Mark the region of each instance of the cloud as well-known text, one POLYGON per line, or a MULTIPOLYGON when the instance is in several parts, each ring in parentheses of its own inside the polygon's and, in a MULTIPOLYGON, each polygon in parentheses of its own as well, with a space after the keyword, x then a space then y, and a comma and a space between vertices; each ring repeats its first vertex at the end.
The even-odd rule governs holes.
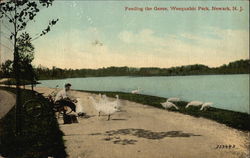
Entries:
POLYGON ((169 66, 174 66, 174 63, 182 65, 201 63, 206 64, 210 66, 217 66, 231 61, 249 57, 249 31, 238 30, 211 28, 205 28, 203 34, 198 34, 184 33, 177 35, 171 35, 167 34, 165 35, 157 36, 155 32, 151 30, 145 29, 135 33, 128 31, 123 31, 117 36, 121 41, 125 43, 130 43, 130 47, 136 47, 137 50, 141 50, 141 53, 147 55, 152 55, 160 58, 171 59, 169 66))
POLYGON ((165 40, 161 38, 154 35, 155 32, 152 30, 148 29, 144 29, 137 33, 138 34, 128 31, 123 31, 119 33, 118 38, 123 42, 127 43, 142 44, 149 44, 153 46, 154 45, 159 45, 163 46, 166 45, 165 40))
POLYGON ((34 44, 36 48, 35 59, 34 64, 37 65, 41 64, 50 67, 55 66, 63 68, 81 68, 88 67, 86 68, 94 67, 94 68, 108 65, 104 62, 107 61, 110 63, 115 59, 112 57, 110 48, 105 44, 105 41, 102 41, 102 35, 100 31, 96 28, 89 28, 85 30, 76 30, 76 29, 65 32, 65 33, 53 38, 49 38, 45 40, 41 40, 34 44), (102 45, 93 45, 93 41, 98 40, 104 44, 102 45), (110 61, 106 60, 110 57, 110 61))
POLYGON ((248 58, 249 50, 249 36, 247 31, 237 30, 226 30, 214 28, 206 28, 202 34, 180 33, 182 34, 159 34, 157 31, 148 29, 143 29, 137 32, 133 32, 128 30, 121 31, 116 37, 120 40, 114 39, 110 39, 103 32, 97 28, 89 28, 85 30, 70 30, 54 38, 50 38, 46 40, 40 41, 36 45, 36 54, 35 63, 36 65, 40 64, 51 67, 51 66, 55 66, 63 68, 95 68, 113 66, 153 67, 167 67, 183 65, 195 64, 199 63, 211 66, 217 66, 235 60, 244 58, 248 58), (103 42, 103 46, 95 45, 91 44, 96 40, 103 42), (109 42, 108 42, 103 39, 109 39, 109 42))
POLYGON ((134 36, 135 35, 131 32, 127 31, 122 31, 124 32, 121 32, 118 36, 120 40, 126 43, 129 43, 133 42, 134 36))

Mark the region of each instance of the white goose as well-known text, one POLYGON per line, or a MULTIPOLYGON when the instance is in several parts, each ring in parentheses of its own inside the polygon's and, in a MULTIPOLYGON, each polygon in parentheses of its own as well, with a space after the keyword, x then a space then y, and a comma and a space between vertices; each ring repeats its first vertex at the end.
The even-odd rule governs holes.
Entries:
POLYGON ((203 104, 202 105, 200 110, 202 111, 204 109, 205 110, 213 105, 213 103, 211 102, 206 102, 203 104))
POLYGON ((92 104, 98 113, 98 116, 100 116, 101 110, 101 106, 100 102, 98 102, 91 96, 87 97, 91 100, 92 104))
POLYGON ((139 94, 140 91, 139 86, 136 90, 132 90, 131 93, 134 94, 139 94))
MULTIPOLYGON (((100 114, 101 112, 107 115, 108 115, 108 120, 110 120, 110 116, 118 110, 115 106, 114 108, 114 102, 107 101, 109 100, 107 99, 106 95, 101 95, 101 97, 102 98, 99 98, 99 102, 97 102, 92 96, 88 97, 91 99, 92 103, 97 111, 98 111, 100 117, 100 114)), ((100 97, 100 96, 99 94, 99 97, 100 97)))
POLYGON ((118 109, 114 107, 111 105, 110 106, 110 102, 107 102, 101 106, 100 107, 101 112, 106 113, 104 114, 108 115, 108 120, 110 120, 110 116, 118 110, 118 109))
POLYGON ((105 94, 103 95, 99 94, 99 104, 104 104, 107 100, 107 98, 105 94))
POLYGON ((109 103, 109 104, 117 109, 120 109, 121 106, 119 98, 119 95, 116 95, 116 100, 109 103))
POLYGON ((179 109, 174 103, 170 102, 167 100, 166 102, 162 103, 161 102, 162 107, 166 108, 164 109, 168 109, 172 107, 173 107, 178 110, 179 109))
POLYGON ((78 98, 75 100, 77 100, 76 105, 76 112, 78 113, 83 112, 82 99, 78 98))
POLYGON ((101 98, 100 102, 101 102, 105 103, 109 101, 106 95, 104 93, 102 96, 101 94, 101 98))
POLYGON ((190 106, 200 106, 204 103, 200 101, 192 101, 188 103, 185 108, 188 108, 190 106))

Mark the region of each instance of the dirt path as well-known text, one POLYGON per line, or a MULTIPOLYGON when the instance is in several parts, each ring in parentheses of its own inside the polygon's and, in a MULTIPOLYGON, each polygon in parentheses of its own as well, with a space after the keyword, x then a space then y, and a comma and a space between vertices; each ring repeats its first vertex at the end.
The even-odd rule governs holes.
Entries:
MULTIPOLYGON (((66 141, 66 150, 70 158, 247 158, 248 150, 247 146, 248 144, 248 134, 228 127, 210 120, 194 117, 173 112, 170 112, 152 107, 123 100, 121 102, 123 106, 121 112, 117 112, 112 116, 110 121, 107 121, 107 116, 98 117, 96 112, 88 98, 91 94, 80 92, 73 92, 75 96, 81 98, 83 101, 83 108, 86 113, 92 117, 88 118, 80 118, 78 124, 62 125, 62 119, 59 119, 60 127, 65 134, 64 138, 66 141), (236 148, 228 149, 216 149, 216 145, 234 145, 236 148)), ((51 89, 45 88, 35 88, 40 92, 47 94, 52 91, 51 89)))
POLYGON ((9 112, 9 111, 15 104, 15 98, 14 94, 10 93, 6 91, 0 90, 0 119, 9 112))

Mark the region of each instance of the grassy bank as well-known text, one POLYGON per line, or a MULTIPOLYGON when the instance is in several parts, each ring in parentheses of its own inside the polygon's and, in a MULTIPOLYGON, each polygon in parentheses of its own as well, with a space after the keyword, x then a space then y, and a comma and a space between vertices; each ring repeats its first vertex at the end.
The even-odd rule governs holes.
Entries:
MULTIPOLYGON (((20 80, 20 85, 30 85, 34 84, 32 85, 40 84, 40 82, 35 81, 31 82, 33 81, 24 80, 20 80)), ((10 85, 16 85, 16 80, 12 78, 7 80, 6 80, 2 82, 0 82, 1 84, 10 85)))
MULTIPOLYGON (((33 91, 27 90, 22 90, 21 97, 21 103, 24 104, 27 100, 34 99, 40 100, 43 105, 42 109, 43 113, 40 117, 31 117, 22 113, 22 135, 18 136, 15 135, 15 108, 12 109, 5 117, 0 120, 0 155, 15 158, 44 158, 50 156, 58 158, 62 158, 66 157, 65 146, 62 138, 63 134, 60 130, 56 119, 52 110, 51 106, 47 100, 43 96, 39 95, 35 95, 33 91)), ((9 88, 0 88, 14 93, 15 93, 15 89, 9 88)))
MULTIPOLYGON (((182 101, 175 104, 179 107, 179 111, 174 108, 168 109, 171 111, 180 112, 180 113, 189 115, 197 117, 202 117, 213 120, 226 125, 233 128, 246 131, 250 131, 250 124, 249 126, 250 119, 250 115, 245 113, 235 112, 233 111, 220 109, 212 107, 209 108, 205 111, 200 111, 200 107, 189 107, 188 109, 184 109, 187 104, 187 103, 188 102, 182 101)), ((96 94, 100 93, 105 94, 110 97, 115 97, 116 94, 118 94, 120 99, 128 100, 131 101, 143 104, 154 106, 154 107, 163 109, 163 108, 160 103, 165 102, 166 98, 159 97, 146 95, 117 92, 113 92, 93 91, 83 91, 85 92, 96 93, 96 94)))

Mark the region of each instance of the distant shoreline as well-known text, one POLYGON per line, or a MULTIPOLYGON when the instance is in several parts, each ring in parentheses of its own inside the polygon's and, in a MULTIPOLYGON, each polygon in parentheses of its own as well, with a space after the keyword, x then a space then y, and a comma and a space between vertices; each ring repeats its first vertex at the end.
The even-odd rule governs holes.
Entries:
POLYGON ((50 69, 42 66, 35 68, 36 73, 39 80, 54 79, 72 78, 89 77, 94 77, 117 76, 133 76, 137 77, 148 76, 178 76, 201 75, 214 75, 237 74, 250 74, 250 59, 240 60, 232 62, 223 65, 218 67, 210 67, 205 65, 199 64, 180 66, 168 68, 150 67, 143 67, 139 68, 126 66, 120 67, 110 66, 112 67, 106 67, 95 69, 85 69, 87 68, 79 69, 65 69, 54 67, 50 69))
POLYGON ((48 80, 60 80, 67 79, 82 78, 94 78, 109 77, 135 77, 133 78, 140 77, 176 77, 191 76, 214 76, 225 75, 223 76, 230 75, 250 75, 250 73, 242 73, 240 74, 201 74, 197 75, 199 74, 195 75, 171 75, 165 76, 161 75, 157 76, 158 75, 146 76, 130 76, 126 75, 114 76, 91 76, 79 77, 59 78, 44 79, 40 79, 37 81, 48 80))

